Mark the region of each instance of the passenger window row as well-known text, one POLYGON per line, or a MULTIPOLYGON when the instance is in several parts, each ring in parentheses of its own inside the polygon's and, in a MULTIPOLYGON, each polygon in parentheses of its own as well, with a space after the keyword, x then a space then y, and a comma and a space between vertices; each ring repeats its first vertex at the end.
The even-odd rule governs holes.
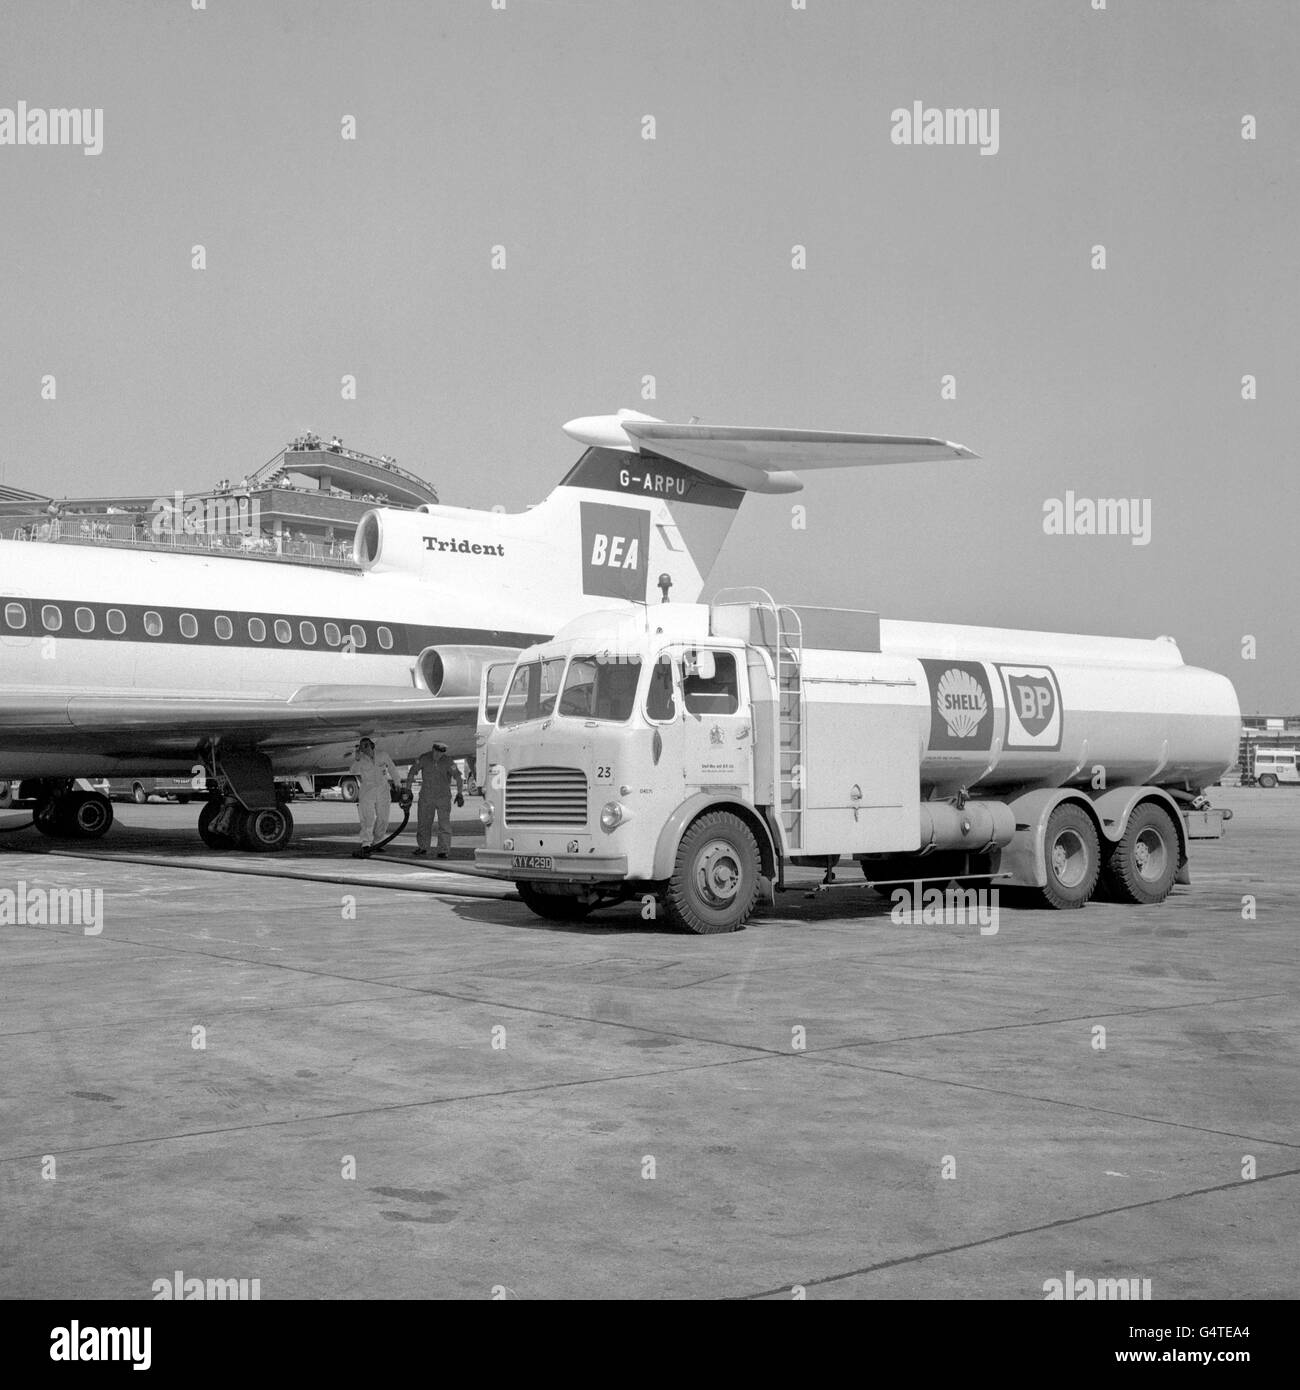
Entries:
MULTIPOLYGON (((354 650, 365 649, 369 639, 366 626, 354 623, 343 629, 339 623, 325 622, 320 634, 326 647, 350 646, 354 650)), ((57 604, 45 604, 40 607, 40 622, 46 632, 54 633, 64 629, 64 608, 57 604)), ((26 604, 10 601, 5 606, 5 622, 9 629, 24 630, 29 625, 26 604)), ((72 620, 77 632, 91 635, 96 629, 96 614, 88 607, 78 606, 72 609, 72 620)), ((122 609, 110 608, 104 613, 104 624, 110 635, 119 636, 126 632, 127 618, 122 609)), ((212 617, 212 631, 220 642, 234 641, 235 627, 230 616, 219 614, 212 617)), ((201 620, 193 613, 181 612, 178 621, 180 635, 187 640, 198 639, 201 620)), ((294 641, 294 626, 287 618, 272 619, 272 632, 276 642, 286 646, 294 641)), ((147 637, 161 637, 165 629, 164 619, 158 611, 150 610, 143 613, 143 627, 147 637)), ((247 635, 252 642, 261 643, 267 640, 267 622, 255 616, 246 620, 247 635)), ((298 622, 298 638, 304 646, 316 646, 318 641, 318 626, 308 619, 298 622)), ((374 631, 381 650, 393 650, 394 642, 391 628, 380 624, 374 631)))

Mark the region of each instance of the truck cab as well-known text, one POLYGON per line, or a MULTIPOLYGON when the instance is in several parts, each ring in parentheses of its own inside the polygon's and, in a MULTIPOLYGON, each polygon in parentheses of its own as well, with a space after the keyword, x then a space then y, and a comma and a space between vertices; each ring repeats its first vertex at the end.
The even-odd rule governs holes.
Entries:
MULTIPOLYGON (((657 823, 667 805, 680 815, 719 797, 753 807, 755 721, 744 640, 710 635, 707 608, 688 604, 590 615, 571 624, 551 641, 522 652, 498 703, 484 686, 483 726, 486 848, 478 852, 479 866, 514 879, 526 901, 543 915, 563 919, 579 918, 597 904, 635 895, 639 886, 666 877, 657 834, 645 835, 652 809, 657 823)), ((750 887, 743 866, 720 844, 709 860, 713 893, 725 901, 750 887)), ((771 867, 770 832, 751 809, 751 836, 769 843, 767 862, 771 867)))

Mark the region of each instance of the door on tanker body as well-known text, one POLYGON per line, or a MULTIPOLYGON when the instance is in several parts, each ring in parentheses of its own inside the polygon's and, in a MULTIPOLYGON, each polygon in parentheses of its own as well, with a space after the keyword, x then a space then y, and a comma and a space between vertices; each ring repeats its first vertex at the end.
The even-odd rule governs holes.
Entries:
POLYGON ((686 787, 734 787, 748 795, 752 786, 753 721, 744 652, 708 645, 675 649, 674 655, 679 681, 680 718, 683 735, 683 773, 686 787))

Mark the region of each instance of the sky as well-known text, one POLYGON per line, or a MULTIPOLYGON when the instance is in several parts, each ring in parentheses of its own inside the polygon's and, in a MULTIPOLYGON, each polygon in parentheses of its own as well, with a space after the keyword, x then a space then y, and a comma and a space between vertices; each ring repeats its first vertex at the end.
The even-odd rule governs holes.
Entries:
POLYGON ((399 462, 435 481, 446 504, 516 509, 541 499, 578 454, 560 424, 624 406, 675 421, 933 435, 966 444, 980 461, 810 474, 799 496, 747 498, 710 585, 761 583, 785 600, 871 608, 896 618, 1179 639, 1186 660, 1228 673, 1247 713, 1300 712, 1300 644, 1296 643, 1300 261, 1300 10, 1282 0, 917 0, 205 0, 13 0, 0 11, 0 106, 102 108, 103 149, 0 145, 0 476, 45 493, 169 493, 249 472, 307 428, 399 462), (998 147, 896 143, 894 112, 913 106, 998 111, 998 147), (1077 499, 1132 499, 1151 524, 1146 545, 1127 535, 1046 534, 1044 507, 1077 499))

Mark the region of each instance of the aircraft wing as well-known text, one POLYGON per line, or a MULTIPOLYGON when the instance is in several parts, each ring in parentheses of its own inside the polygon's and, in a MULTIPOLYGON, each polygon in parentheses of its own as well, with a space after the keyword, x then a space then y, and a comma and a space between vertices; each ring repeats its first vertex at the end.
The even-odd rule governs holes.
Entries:
POLYGON ((470 697, 432 697, 389 687, 315 686, 301 688, 290 696, 112 691, 0 689, 0 741, 20 744, 25 749, 88 749, 112 757, 189 755, 204 741, 219 737, 239 745, 270 749, 348 740, 367 732, 378 737, 476 723, 478 701, 470 697))

